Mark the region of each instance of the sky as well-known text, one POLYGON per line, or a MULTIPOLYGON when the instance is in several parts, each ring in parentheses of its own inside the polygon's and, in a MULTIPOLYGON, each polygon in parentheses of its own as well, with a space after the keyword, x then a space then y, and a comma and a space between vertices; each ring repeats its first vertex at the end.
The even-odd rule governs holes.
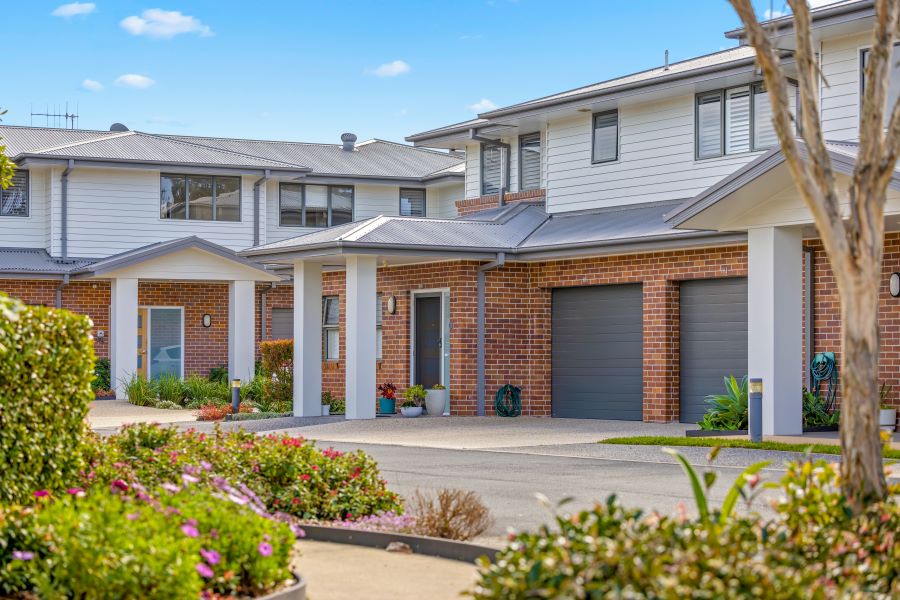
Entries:
MULTIPOLYGON (((68 109, 79 114, 78 128, 106 130, 115 121, 135 130, 163 133, 338 143, 342 132, 355 132, 360 140, 377 138, 400 141, 407 135, 470 119, 476 113, 661 65, 667 48, 673 62, 735 46, 722 33, 737 26, 739 21, 725 0, 400 0, 193 1, 169 0, 62 2, 0 0, 0 19, 16 26, 3 28, 4 77, 0 89, 0 107, 7 109, 3 124, 44 125, 47 120, 29 113, 68 109)), ((770 0, 755 0, 760 14, 770 7, 770 0)), ((774 2, 775 10, 783 10, 783 0, 774 2)))

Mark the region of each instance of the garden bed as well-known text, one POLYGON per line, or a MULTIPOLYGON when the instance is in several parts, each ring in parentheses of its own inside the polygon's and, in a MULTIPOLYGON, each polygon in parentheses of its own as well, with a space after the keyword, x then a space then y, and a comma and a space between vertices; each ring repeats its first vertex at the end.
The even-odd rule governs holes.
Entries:
MULTIPOLYGON (((707 430, 699 429, 697 430, 689 430, 685 431, 685 437, 701 437, 724 436, 749 436, 749 430, 707 430)), ((802 430, 803 433, 811 433, 834 432, 840 431, 837 425, 831 426, 804 427, 802 430)))

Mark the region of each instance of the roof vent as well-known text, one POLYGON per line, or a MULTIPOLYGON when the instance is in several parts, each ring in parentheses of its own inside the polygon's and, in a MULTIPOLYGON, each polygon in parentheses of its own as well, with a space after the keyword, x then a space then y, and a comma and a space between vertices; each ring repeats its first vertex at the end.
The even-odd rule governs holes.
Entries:
POLYGON ((341 135, 341 140, 343 144, 343 151, 353 151, 355 148, 355 143, 357 140, 357 136, 352 133, 345 133, 341 135))
POLYGON ((110 125, 109 131, 114 132, 125 132, 130 131, 128 127, 121 123, 117 122, 110 125))

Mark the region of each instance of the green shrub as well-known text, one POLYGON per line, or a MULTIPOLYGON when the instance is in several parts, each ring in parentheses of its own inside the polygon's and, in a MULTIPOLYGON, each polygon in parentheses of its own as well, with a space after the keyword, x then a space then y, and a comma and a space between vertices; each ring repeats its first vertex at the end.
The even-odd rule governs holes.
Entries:
POLYGON ((833 412, 828 412, 826 408, 825 402, 816 395, 808 391, 804 387, 803 394, 803 400, 802 411, 803 427, 807 428, 812 427, 824 427, 835 426, 839 424, 840 416, 840 412, 836 410, 833 412))
POLYGON ((228 370, 226 366, 222 365, 220 366, 214 367, 210 370, 208 378, 209 381, 221 384, 228 384, 228 370))
POLYGON ((263 396, 267 409, 286 408, 292 407, 293 401, 293 340, 271 340, 260 343, 261 364, 260 371, 264 379, 263 396))
POLYGON ((295 537, 289 526, 268 516, 254 498, 220 480, 211 488, 194 485, 176 486, 168 483, 168 490, 149 490, 117 480, 110 488, 95 488, 85 495, 81 491, 43 504, 27 517, 18 519, 19 526, 32 534, 26 539, 17 539, 16 556, 0 576, 10 586, 33 590, 42 598, 199 598, 202 592, 237 595, 259 595, 273 589, 289 578, 288 566, 295 537))
POLYGON ((259 375, 255 375, 249 382, 243 382, 241 389, 241 401, 252 403, 262 408, 265 403, 264 394, 265 381, 263 377, 259 375))
POLYGON ((82 467, 81 442, 86 430, 85 420, 89 403, 95 398, 90 385, 94 377, 94 353, 90 335, 92 325, 89 318, 66 311, 29 306, 0 294, 0 456, 4 471, 0 477, 0 502, 25 502, 38 489, 63 489, 74 473, 82 467))
POLYGON ((426 397, 426 392, 424 388, 421 384, 416 384, 405 389, 403 395, 406 401, 401 405, 405 407, 414 406, 422 406, 426 397))
POLYGON ((320 450, 311 442, 298 437, 271 435, 263 437, 242 431, 223 432, 218 428, 210 435, 193 431, 179 432, 175 429, 143 424, 125 427, 121 432, 99 441, 93 446, 94 454, 91 458, 94 477, 87 483, 105 485, 115 480, 139 481, 150 487, 179 479, 185 466, 209 464, 211 471, 237 484, 245 484, 272 510, 280 510, 300 518, 333 520, 368 515, 391 510, 401 512, 402 507, 399 497, 387 489, 374 460, 362 452, 344 453, 330 449, 320 450))
POLYGON ((110 360, 107 358, 96 359, 94 371, 94 377, 91 383, 92 388, 95 392, 103 390, 103 391, 111 389, 112 385, 111 381, 110 360))
POLYGON ((129 403, 139 406, 154 406, 157 399, 156 382, 148 380, 143 376, 139 374, 133 374, 129 380, 124 385, 124 390, 129 403))
POLYGON ((748 397, 747 376, 743 377, 739 385, 733 375, 724 378, 726 393, 707 396, 706 402, 711 405, 699 423, 699 427, 704 430, 742 430, 748 428, 748 397))
POLYGON ((341 397, 342 398, 332 398, 329 403, 330 407, 330 414, 334 415, 338 415, 345 414, 346 410, 346 402, 345 398, 341 397))
POLYGON ((155 380, 155 388, 157 397, 159 401, 182 406, 184 401, 184 392, 182 380, 175 373, 164 373, 155 380))

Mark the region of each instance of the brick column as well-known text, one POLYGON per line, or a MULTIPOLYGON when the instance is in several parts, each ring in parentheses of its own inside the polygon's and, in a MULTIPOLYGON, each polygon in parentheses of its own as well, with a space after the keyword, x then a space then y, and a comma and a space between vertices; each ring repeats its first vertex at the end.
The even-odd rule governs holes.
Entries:
POLYGON ((679 289, 676 282, 663 279, 646 279, 643 284, 643 418, 644 422, 670 422, 679 420, 679 344, 680 318, 679 289))

